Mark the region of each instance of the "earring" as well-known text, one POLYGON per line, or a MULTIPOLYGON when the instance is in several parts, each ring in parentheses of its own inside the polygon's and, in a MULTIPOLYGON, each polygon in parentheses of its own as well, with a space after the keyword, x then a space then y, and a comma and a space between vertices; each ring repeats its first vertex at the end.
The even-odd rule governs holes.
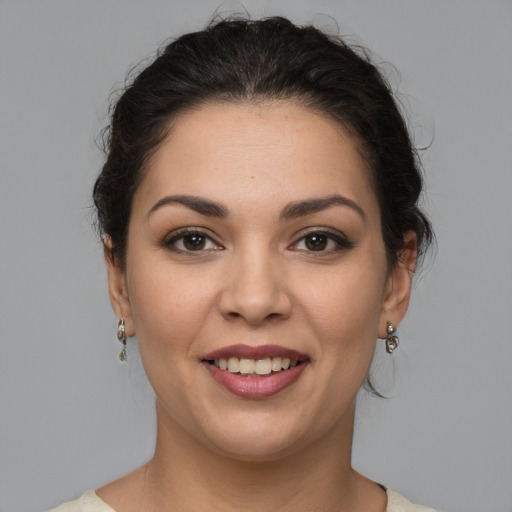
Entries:
POLYGON ((119 355, 119 359, 122 361, 127 361, 126 342, 127 338, 126 337, 124 319, 122 319, 118 321, 117 338, 123 345, 123 347, 119 355))
POLYGON ((395 335, 396 329, 394 325, 390 321, 387 324, 387 335, 385 339, 386 350, 388 354, 392 354, 392 353, 397 347, 399 343, 399 338, 395 335))

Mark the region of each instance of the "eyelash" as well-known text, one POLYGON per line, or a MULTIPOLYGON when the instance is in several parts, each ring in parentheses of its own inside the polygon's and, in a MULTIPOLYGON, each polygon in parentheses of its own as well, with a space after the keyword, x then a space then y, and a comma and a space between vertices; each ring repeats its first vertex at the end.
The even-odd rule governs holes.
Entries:
POLYGON ((202 230, 194 228, 182 228, 172 233, 171 237, 167 238, 163 241, 162 245, 167 248, 181 254, 193 255, 195 253, 199 253, 205 250, 220 250, 225 249, 210 236, 208 235, 202 230), (206 249, 202 248, 198 250, 194 250, 185 248, 176 247, 177 242, 181 241, 182 244, 187 237, 191 237, 195 236, 202 238, 206 244, 213 243, 215 247, 206 249))
MULTIPOLYGON (((336 231, 321 229, 312 229, 304 234, 288 247, 290 250, 299 251, 319 256, 353 248, 354 244, 347 239, 344 234, 336 231), (318 251, 306 248, 298 248, 299 244, 306 243, 307 237, 317 237, 326 239, 327 247, 330 241, 335 244, 335 248, 323 248, 318 251)), ((172 233, 171 237, 165 239, 161 245, 177 253, 191 255, 205 251, 218 250, 225 249, 209 235, 200 229, 192 228, 182 228, 172 233), (195 236, 200 237, 205 244, 212 243, 215 247, 207 248, 202 247, 197 250, 184 247, 177 247, 177 242, 184 242, 187 237, 192 237, 195 236)))
POLYGON ((325 255, 344 250, 352 249, 355 245, 345 237, 347 236, 337 231, 322 229, 312 229, 307 232, 302 234, 300 238, 289 247, 293 250, 302 251, 317 256, 325 255), (325 243, 334 242, 335 246, 334 248, 324 249, 317 251, 310 249, 299 249, 298 246, 301 243, 306 243, 307 238, 314 236, 327 239, 325 243))

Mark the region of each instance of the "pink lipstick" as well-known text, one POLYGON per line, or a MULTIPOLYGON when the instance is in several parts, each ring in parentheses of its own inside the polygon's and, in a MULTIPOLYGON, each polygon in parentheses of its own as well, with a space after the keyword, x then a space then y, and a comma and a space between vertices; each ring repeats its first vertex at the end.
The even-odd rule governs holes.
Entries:
POLYGON ((237 344, 219 349, 205 355, 203 359, 211 361, 222 358, 228 358, 232 357, 252 359, 258 359, 278 357, 287 358, 298 361, 308 359, 308 356, 295 350, 276 345, 268 345, 252 346, 241 344, 237 344))
POLYGON ((270 397, 280 392, 297 381, 309 362, 308 356, 291 349, 276 345, 264 345, 255 347, 247 345, 233 345, 212 352, 206 355, 203 360, 204 365, 215 380, 230 392, 240 397, 254 399, 270 397))

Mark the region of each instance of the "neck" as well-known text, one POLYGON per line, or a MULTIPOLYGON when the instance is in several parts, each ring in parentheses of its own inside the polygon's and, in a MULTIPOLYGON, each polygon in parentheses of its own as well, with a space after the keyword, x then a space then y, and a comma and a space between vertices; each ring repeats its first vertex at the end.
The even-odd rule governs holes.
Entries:
POLYGON ((320 510, 357 511, 363 481, 368 482, 351 468, 351 451, 353 427, 353 408, 350 420, 335 426, 320 439, 301 449, 275 460, 257 461, 239 460, 204 446, 177 425, 161 419, 165 416, 158 408, 158 430, 157 443, 154 458, 146 465, 143 503, 148 504, 148 509, 165 511, 169 510, 236 511, 240 510, 255 511, 264 509, 282 512, 320 510))

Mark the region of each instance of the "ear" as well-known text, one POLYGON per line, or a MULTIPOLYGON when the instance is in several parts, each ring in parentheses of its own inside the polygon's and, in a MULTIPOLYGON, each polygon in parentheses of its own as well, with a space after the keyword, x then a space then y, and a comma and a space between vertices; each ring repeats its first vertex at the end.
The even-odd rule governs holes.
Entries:
POLYGON ((113 250, 114 245, 110 236, 105 234, 103 241, 104 255, 107 270, 109 294, 111 303, 118 320, 124 319, 126 336, 130 337, 135 335, 131 309, 126 282, 124 270, 120 266, 114 255, 113 250))
POLYGON ((387 332, 387 328, 388 322, 391 322, 395 327, 399 325, 407 310, 411 293, 412 281, 416 265, 417 257, 417 237, 415 232, 409 230, 404 237, 404 247, 398 256, 398 260, 395 266, 390 269, 383 303, 379 325, 379 338, 385 339, 387 332))

